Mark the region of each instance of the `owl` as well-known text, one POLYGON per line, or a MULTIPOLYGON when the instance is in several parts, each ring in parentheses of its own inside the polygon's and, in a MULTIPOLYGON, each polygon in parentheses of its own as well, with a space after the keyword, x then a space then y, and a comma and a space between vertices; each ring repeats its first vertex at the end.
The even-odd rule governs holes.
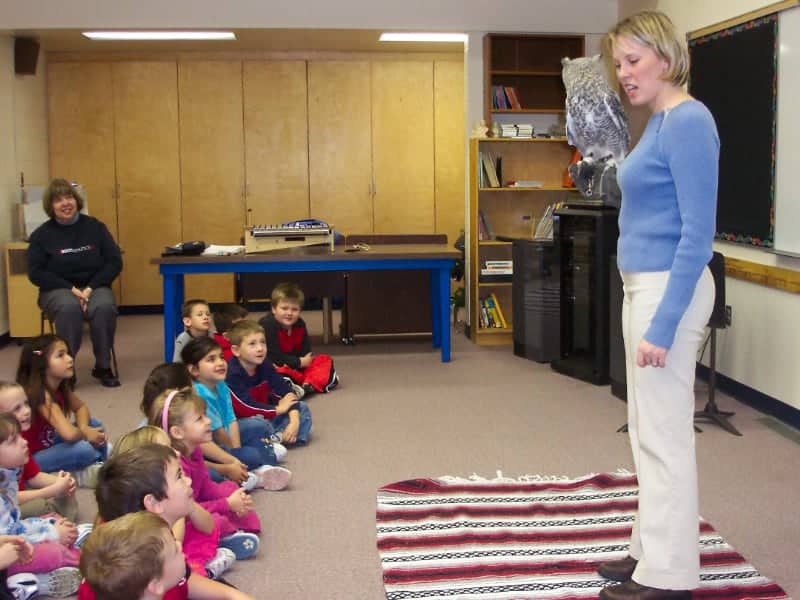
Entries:
POLYGON ((614 169, 624 159, 630 140, 627 120, 619 96, 607 80, 600 55, 571 59, 565 57, 562 61, 562 76, 566 90, 566 131, 568 142, 582 153, 582 161, 571 167, 570 172, 576 185, 585 196, 593 196, 598 189, 606 189, 607 185, 600 186, 599 182, 604 179, 616 181, 615 175, 609 178, 608 169, 614 169))

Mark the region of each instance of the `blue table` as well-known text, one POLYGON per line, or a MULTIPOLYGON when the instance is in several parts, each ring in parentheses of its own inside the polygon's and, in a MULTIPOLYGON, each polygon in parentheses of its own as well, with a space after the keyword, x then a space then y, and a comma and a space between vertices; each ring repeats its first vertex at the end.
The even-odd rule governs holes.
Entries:
POLYGON ((450 362, 450 332, 449 315, 450 293, 450 274, 459 253, 440 244, 400 244, 396 245, 372 245, 369 251, 348 252, 342 247, 336 247, 332 253, 327 246, 311 246, 246 255, 211 257, 164 257, 152 259, 151 263, 159 265, 159 271, 163 278, 164 324, 164 361, 171 362, 173 355, 175 338, 183 329, 180 311, 184 298, 184 275, 191 274, 268 272, 278 273, 336 271, 426 270, 430 272, 433 348, 441 348, 441 362, 450 362))

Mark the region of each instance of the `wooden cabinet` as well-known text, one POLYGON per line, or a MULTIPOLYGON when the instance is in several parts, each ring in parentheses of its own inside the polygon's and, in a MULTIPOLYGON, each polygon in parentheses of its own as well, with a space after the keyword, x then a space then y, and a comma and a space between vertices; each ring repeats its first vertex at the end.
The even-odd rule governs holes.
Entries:
POLYGON ((373 232, 372 173, 372 157, 370 111, 365 109, 371 105, 370 92, 370 61, 310 61, 308 65, 308 129, 310 214, 332 224, 339 232, 373 232))
POLYGON ((28 280, 27 267, 27 252, 28 244, 24 242, 10 242, 5 244, 5 265, 7 296, 7 303, 9 314, 9 336, 16 338, 34 337, 41 333, 41 312, 38 306, 38 288, 28 280))
POLYGON ((450 245, 454 243, 464 228, 465 196, 464 70, 462 61, 434 61, 434 172, 435 232, 446 234, 450 245))
POLYGON ((565 111, 565 92, 561 76, 561 58, 584 56, 584 36, 497 34, 491 33, 484 37, 484 63, 485 67, 484 100, 485 119, 487 123, 495 120, 494 115, 506 113, 552 113, 565 111), (499 108, 494 101, 494 86, 509 86, 515 89, 521 108, 499 108))
MULTIPOLYGON (((180 100, 180 121, 181 224, 183 240, 202 240, 219 244, 238 244, 243 233, 245 219, 244 196, 244 159, 242 91, 242 66, 240 62, 226 61, 185 61, 178 64, 178 92, 180 100)), ((234 300, 234 283, 232 274, 217 275, 194 275, 186 278, 186 298, 203 298, 210 302, 229 302, 234 300)))
POLYGON ((152 257, 159 255, 164 246, 182 241, 178 119, 177 63, 171 62, 121 62, 113 64, 114 122, 117 178, 119 193, 117 203, 119 230, 119 242, 125 254, 122 275, 122 305, 157 305, 162 303, 162 282, 156 266, 149 263, 152 257))
MULTIPOLYGON (((57 62, 48 65, 48 92, 50 101, 48 105, 49 133, 49 160, 51 176, 64 178, 82 183, 86 194, 89 213, 104 223, 115 240, 119 240, 116 189, 112 69, 111 63, 93 62, 57 62)), ((121 300, 121 287, 119 278, 112 284, 116 299, 121 300)))
MULTIPOLYGON (((121 56, 100 61, 94 57, 55 58, 48 63, 50 156, 51 174, 82 182, 87 190, 90 212, 106 223, 123 250, 124 269, 116 285, 121 306, 158 305, 162 302, 161 278, 149 259, 161 253, 164 246, 190 240, 227 244, 238 243, 246 222, 271 224, 311 217, 328 221, 345 234, 407 234, 446 233, 451 244, 464 224, 464 107, 463 62, 460 57, 368 56, 266 60, 220 56, 152 58, 121 56)), ((231 300, 230 276, 188 277, 186 294, 214 302, 231 300)))
POLYGON ((246 205, 252 219, 251 224, 275 224, 309 217, 309 184, 306 61, 243 61, 244 137, 245 141, 246 205))
POLYGON ((470 335, 473 341, 480 344, 511 344, 513 329, 511 283, 511 276, 481 276, 481 269, 485 268, 487 260, 512 260, 512 238, 532 238, 535 227, 548 205, 563 201, 574 188, 562 188, 562 178, 573 154, 573 148, 568 145, 565 139, 522 139, 488 138, 470 140, 470 213, 469 218, 470 262, 468 274, 470 335), (483 155, 495 160, 501 157, 503 181, 533 180, 541 182, 541 187, 533 188, 479 186, 483 155), (482 300, 492 295, 500 305, 508 327, 482 327, 479 315, 482 300), (481 214, 492 235, 481 235, 478 230, 481 214))
POLYGON ((372 123, 374 184, 374 233, 433 233, 435 226, 434 193, 433 63, 429 61, 374 61, 372 65, 372 123))

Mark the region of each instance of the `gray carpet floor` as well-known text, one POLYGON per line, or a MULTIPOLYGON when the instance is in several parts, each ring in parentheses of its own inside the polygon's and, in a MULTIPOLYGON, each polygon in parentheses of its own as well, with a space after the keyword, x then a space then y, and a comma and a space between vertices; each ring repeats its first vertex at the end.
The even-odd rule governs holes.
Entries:
MULTIPOLYGON (((633 467, 626 435, 615 432, 625 419, 625 404, 611 395, 608 387, 598 387, 554 373, 549 367, 514 356, 509 348, 478 348, 460 334, 453 333, 453 362, 443 365, 427 340, 363 340, 352 346, 318 344, 315 349, 333 354, 342 383, 335 392, 310 399, 315 426, 310 446, 290 451, 287 466, 295 473, 291 487, 283 492, 257 492, 254 499, 264 527, 259 557, 236 564, 227 578, 255 597, 288 600, 384 598, 380 564, 375 544, 375 498, 378 487, 398 480, 446 475, 495 477, 498 472, 510 477, 533 474, 573 476, 633 467)), ((697 436, 701 512, 729 542, 763 573, 777 581, 789 594, 800 598, 800 487, 796 470, 800 460, 800 433, 720 393, 719 407, 737 411, 733 421, 745 436, 737 438, 710 424, 697 436)), ((123 385, 116 389, 104 389, 89 376, 92 363, 88 337, 78 359, 78 393, 115 439, 138 423, 142 384, 150 369, 162 361, 161 316, 126 316, 120 318, 117 348, 123 385)), ((0 350, 0 378, 13 379, 20 349, 13 342, 0 350)), ((90 492, 80 489, 81 514, 88 521, 94 514, 94 500, 90 492)), ((304 314, 312 331, 320 332, 319 313, 304 314)), ((698 408, 706 402, 704 384, 697 383, 698 408)))

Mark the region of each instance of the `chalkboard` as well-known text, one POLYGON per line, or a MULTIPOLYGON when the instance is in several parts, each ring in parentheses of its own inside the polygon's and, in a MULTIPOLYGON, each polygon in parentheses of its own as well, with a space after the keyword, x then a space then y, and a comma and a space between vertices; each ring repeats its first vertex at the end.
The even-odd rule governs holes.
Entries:
POLYGON ((689 44, 691 67, 690 93, 707 106, 715 118, 720 138, 719 186, 717 218, 717 238, 757 246, 770 247, 774 246, 775 158, 777 96, 778 15, 774 14, 691 40, 689 44))

